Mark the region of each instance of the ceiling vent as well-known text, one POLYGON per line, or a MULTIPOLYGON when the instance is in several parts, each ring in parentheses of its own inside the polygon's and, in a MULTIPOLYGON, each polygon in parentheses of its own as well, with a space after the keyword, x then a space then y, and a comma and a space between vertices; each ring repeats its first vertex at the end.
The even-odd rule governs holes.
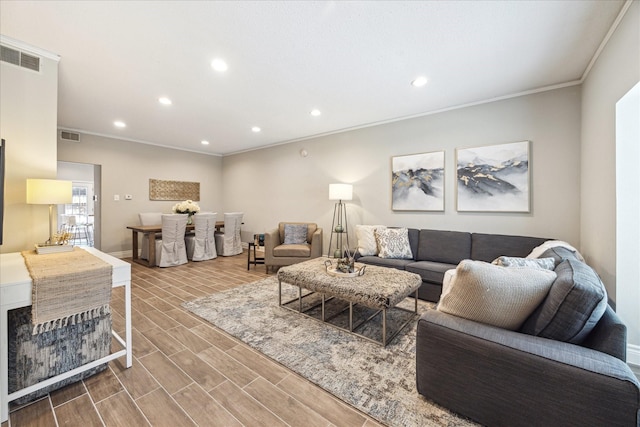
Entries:
POLYGON ((40 71, 40 58, 0 44, 0 60, 2 61, 38 72, 40 71))
POLYGON ((62 140, 74 142, 80 142, 80 135, 81 134, 68 131, 61 130, 60 135, 60 139, 62 140))

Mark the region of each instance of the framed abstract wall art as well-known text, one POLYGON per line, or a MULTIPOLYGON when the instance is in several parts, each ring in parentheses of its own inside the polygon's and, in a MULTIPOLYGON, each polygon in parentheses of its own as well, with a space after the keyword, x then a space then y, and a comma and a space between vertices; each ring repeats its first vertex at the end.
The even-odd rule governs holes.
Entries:
POLYGON ((516 142, 471 148, 456 149, 457 181, 457 210, 463 212, 530 212, 530 182, 529 141, 516 142))
POLYGON ((392 157, 392 210, 418 211, 444 211, 444 151, 392 157))

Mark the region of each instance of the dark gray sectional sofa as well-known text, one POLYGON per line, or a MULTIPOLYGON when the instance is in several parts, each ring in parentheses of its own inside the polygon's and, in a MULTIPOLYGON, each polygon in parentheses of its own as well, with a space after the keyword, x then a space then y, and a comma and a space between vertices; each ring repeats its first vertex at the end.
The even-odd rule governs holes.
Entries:
POLYGON ((437 302, 442 291, 442 283, 445 272, 450 269, 454 269, 458 263, 464 259, 469 259, 490 262, 501 256, 526 257, 533 249, 549 239, 532 237, 434 230, 408 228, 409 241, 413 255, 413 259, 389 259, 376 256, 361 256, 356 252, 356 260, 362 263, 396 268, 416 273, 422 277, 423 283, 419 291, 419 298, 430 301, 437 302))
POLYGON ((433 309, 427 311, 418 321, 416 348, 416 381, 418 392, 433 401, 484 425, 493 426, 640 426, 640 384, 626 362, 626 327, 607 303, 606 292, 597 274, 570 251, 556 248, 544 252, 541 257, 554 257, 556 278, 545 299, 518 330, 508 330, 488 325, 433 309))

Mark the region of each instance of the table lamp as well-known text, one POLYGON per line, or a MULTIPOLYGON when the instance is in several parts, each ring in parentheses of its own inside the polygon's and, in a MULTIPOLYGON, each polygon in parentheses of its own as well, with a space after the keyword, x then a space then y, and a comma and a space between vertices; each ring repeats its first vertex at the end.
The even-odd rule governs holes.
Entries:
POLYGON ((352 200, 353 190, 353 186, 350 184, 344 184, 338 183, 329 185, 329 200, 338 200, 334 207, 334 213, 329 246, 328 256, 331 256, 331 249, 333 234, 336 233, 337 248, 332 255, 336 258, 341 258, 342 246, 342 234, 345 233, 347 246, 349 246, 347 227, 346 205, 342 204, 343 200, 352 200))
POLYGON ((52 179, 27 179, 27 204, 49 204, 49 239, 44 245, 53 245, 53 205, 72 203, 72 182, 52 179))

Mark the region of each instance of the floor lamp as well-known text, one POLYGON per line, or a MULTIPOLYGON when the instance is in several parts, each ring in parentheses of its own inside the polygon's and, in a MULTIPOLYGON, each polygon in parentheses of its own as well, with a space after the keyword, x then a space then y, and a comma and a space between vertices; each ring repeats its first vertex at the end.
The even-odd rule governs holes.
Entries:
POLYGON ((44 245, 54 245, 53 236, 53 205, 72 203, 72 181, 67 181, 48 179, 27 179, 27 204, 44 204, 49 205, 49 239, 44 245))
POLYGON ((346 206, 343 201, 348 200, 352 200, 352 184, 330 184, 329 189, 329 200, 338 200, 335 204, 329 244, 328 257, 332 256, 331 252, 333 236, 335 233, 337 246, 333 254, 333 258, 342 258, 342 249, 343 235, 345 236, 347 245, 349 248, 346 206))

